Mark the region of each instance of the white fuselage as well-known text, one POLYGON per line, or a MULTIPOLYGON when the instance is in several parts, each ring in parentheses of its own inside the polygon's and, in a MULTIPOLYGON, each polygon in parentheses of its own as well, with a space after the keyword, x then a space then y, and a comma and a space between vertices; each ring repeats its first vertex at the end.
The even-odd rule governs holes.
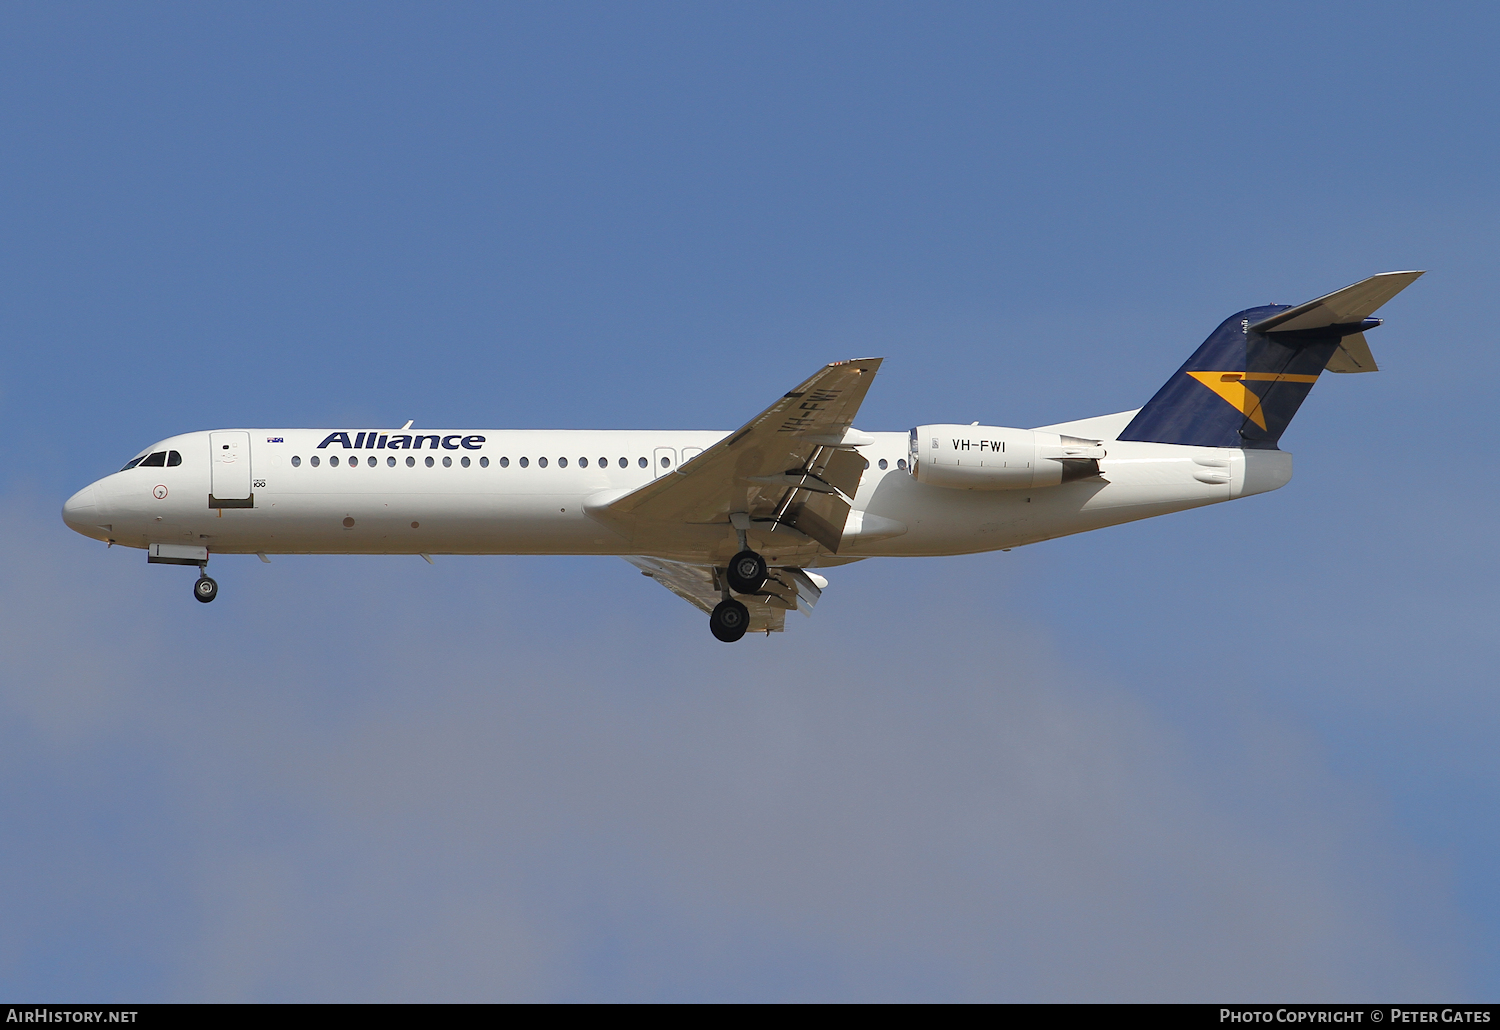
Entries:
MULTIPOLYGON (((420 449, 375 446, 318 445, 331 434, 324 429, 214 431, 248 433, 248 451, 234 470, 252 481, 253 507, 209 507, 215 477, 209 431, 163 439, 148 450, 180 452, 181 463, 172 467, 136 467, 104 477, 69 499, 63 517, 79 533, 121 545, 190 544, 214 553, 505 554, 649 555, 689 562, 722 562, 737 549, 736 537, 726 524, 684 525, 642 534, 589 513, 666 474, 728 435, 722 432, 548 431, 425 431, 420 449)), ((826 566, 864 557, 949 555, 1002 549, 1276 489, 1291 478, 1291 456, 1279 451, 1250 451, 1113 440, 1132 412, 1048 428, 1106 441, 1100 476, 1039 489, 969 490, 922 485, 897 464, 908 456, 908 433, 877 433, 858 451, 867 462, 838 553, 775 533, 751 534, 752 543, 771 561, 826 566)))

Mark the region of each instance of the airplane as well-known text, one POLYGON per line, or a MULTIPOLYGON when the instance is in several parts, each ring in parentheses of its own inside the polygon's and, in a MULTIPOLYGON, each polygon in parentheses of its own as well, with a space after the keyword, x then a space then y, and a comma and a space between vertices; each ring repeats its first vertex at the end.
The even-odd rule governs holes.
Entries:
POLYGON ((1378 370, 1363 334, 1383 322, 1371 315, 1424 272, 1382 273, 1303 304, 1251 307, 1227 318, 1140 409, 1028 429, 958 424, 921 425, 906 432, 862 432, 852 425, 883 359, 856 359, 828 364, 735 431, 573 431, 379 429, 231 429, 191 432, 157 442, 65 502, 62 519, 83 536, 147 551, 148 563, 197 566, 194 598, 211 603, 219 589, 206 570, 211 554, 386 554, 421 555, 557 554, 618 556, 709 615, 710 631, 721 642, 783 630, 787 611, 810 612, 829 582, 818 570, 875 557, 971 554, 1014 547, 1275 490, 1291 480, 1293 459, 1277 443, 1322 371, 1361 373, 1378 370))

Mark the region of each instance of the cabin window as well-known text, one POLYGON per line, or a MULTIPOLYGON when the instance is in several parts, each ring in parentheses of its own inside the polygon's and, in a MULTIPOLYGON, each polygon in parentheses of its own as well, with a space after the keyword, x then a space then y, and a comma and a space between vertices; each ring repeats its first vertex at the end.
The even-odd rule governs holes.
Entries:
POLYGON ((386 460, 388 467, 395 467, 397 463, 395 456, 388 456, 386 460))
POLYGON ((580 457, 578 460, 579 468, 588 468, 588 459, 585 457, 580 457))
POLYGON ((565 457, 561 457, 558 459, 559 467, 566 468, 568 464, 568 459, 565 457))
POLYGON ((490 463, 488 457, 481 457, 479 460, 480 468, 488 468, 490 463))
POLYGON ((529 459, 523 456, 519 460, 519 466, 522 468, 527 468, 529 465, 529 459))
POLYGON ((407 456, 405 460, 405 464, 410 468, 415 466, 415 460, 414 456, 407 456))
POLYGON ((622 457, 618 459, 618 463, 619 467, 623 469, 628 467, 628 461, 626 457, 622 457))
POLYGON ((294 455, 291 459, 291 465, 294 467, 300 467, 301 463, 301 457, 294 455))
POLYGON ((603 469, 608 467, 608 459, 604 458, 600 458, 598 461, 598 466, 603 469))
POLYGON ((544 468, 548 467, 548 460, 545 456, 538 459, 538 463, 539 467, 544 468))
POLYGON ((434 466, 434 458, 429 455, 424 460, 425 465, 430 468, 434 466))
POLYGON ((897 465, 898 469, 904 470, 908 467, 905 459, 897 459, 897 465))
POLYGON ((670 466, 671 461, 669 457, 664 456, 660 459, 660 463, 663 468, 666 468, 670 466))
POLYGON ((442 459, 442 463, 444 467, 452 467, 452 460, 451 456, 447 456, 445 455, 442 459))
POLYGON ((462 467, 466 468, 470 467, 471 462, 469 456, 465 456, 461 458, 461 463, 462 467))
POLYGON ((339 466, 340 460, 337 455, 332 455, 334 456, 330 456, 329 461, 330 466, 335 467, 339 466))
POLYGON ((638 459, 638 463, 640 468, 648 468, 648 460, 643 456, 638 459))
POLYGON ((888 467, 888 459, 880 458, 878 464, 878 468, 881 470, 886 470, 888 467))
POLYGON ((377 458, 373 455, 367 457, 367 466, 374 468, 377 464, 377 458))
POLYGON ((318 467, 320 464, 320 459, 318 455, 313 455, 310 459, 310 463, 312 467, 318 467))

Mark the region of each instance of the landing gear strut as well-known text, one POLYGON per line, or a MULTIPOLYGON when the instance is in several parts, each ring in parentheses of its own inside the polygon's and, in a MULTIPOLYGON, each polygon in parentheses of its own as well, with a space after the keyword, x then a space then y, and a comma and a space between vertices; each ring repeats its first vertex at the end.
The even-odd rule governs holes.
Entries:
POLYGON ((714 608, 710 616, 710 626, 712 634, 719 640, 725 642, 735 642, 742 638, 748 629, 750 618, 749 612, 745 605, 735 599, 724 599, 714 608))
POLYGON ((744 636, 749 627, 750 615, 746 605, 730 596, 731 592, 742 594, 754 594, 760 592, 768 577, 768 567, 761 555, 750 549, 747 536, 752 521, 747 513, 737 512, 730 514, 730 522, 736 533, 740 550, 731 560, 722 577, 716 577, 722 599, 709 616, 711 632, 721 642, 736 642, 744 636))
POLYGON ((195 583, 193 589, 193 595, 198 602, 207 603, 213 601, 217 595, 218 587, 216 581, 206 575, 206 571, 200 570, 200 577, 195 583))

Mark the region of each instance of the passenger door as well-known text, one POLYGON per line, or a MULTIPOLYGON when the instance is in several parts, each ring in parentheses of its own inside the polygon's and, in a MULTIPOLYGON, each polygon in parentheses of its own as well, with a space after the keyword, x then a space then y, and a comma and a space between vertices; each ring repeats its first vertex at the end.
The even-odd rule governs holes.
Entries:
POLYGON ((209 500, 209 508, 250 508, 254 506, 249 434, 245 432, 215 432, 210 434, 210 453, 211 486, 209 500))

